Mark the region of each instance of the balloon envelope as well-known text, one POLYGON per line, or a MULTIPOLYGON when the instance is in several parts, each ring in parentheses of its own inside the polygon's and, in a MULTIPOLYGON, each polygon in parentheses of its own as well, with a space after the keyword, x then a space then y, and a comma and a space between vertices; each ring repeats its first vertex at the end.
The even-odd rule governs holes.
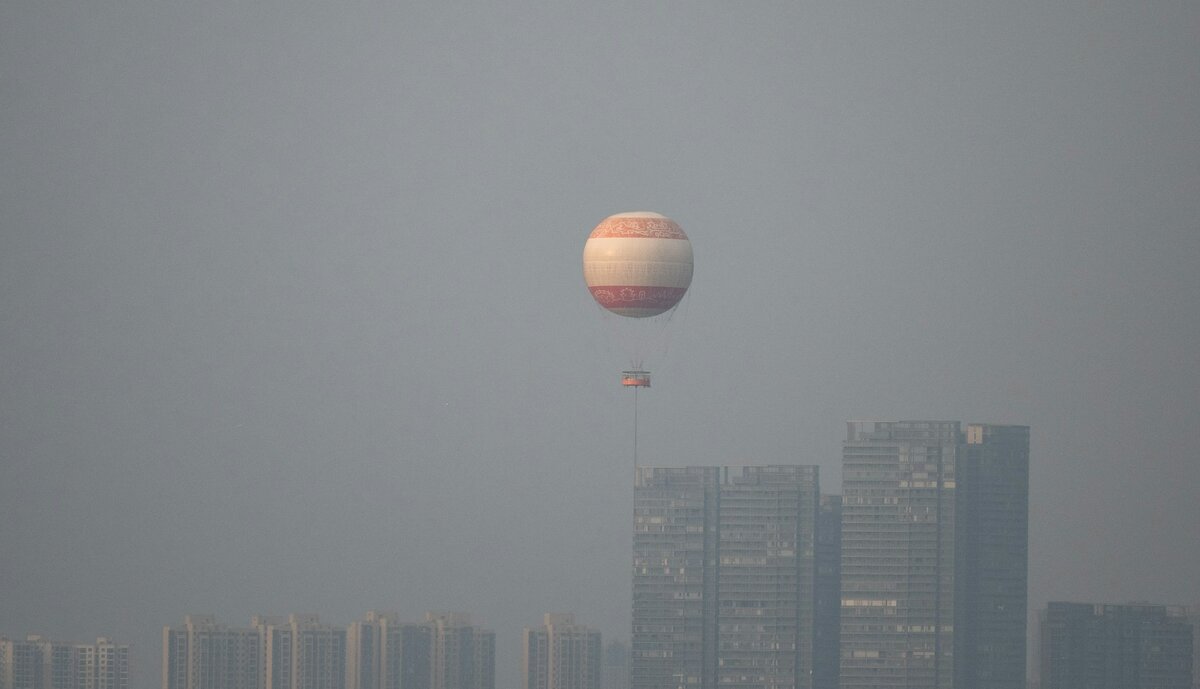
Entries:
POLYGON ((607 310, 622 316, 640 318, 659 315, 675 307, 687 291, 693 275, 693 256, 690 242, 680 226, 669 218, 654 212, 631 212, 613 215, 602 221, 593 231, 585 244, 583 255, 584 279, 594 299, 607 310))

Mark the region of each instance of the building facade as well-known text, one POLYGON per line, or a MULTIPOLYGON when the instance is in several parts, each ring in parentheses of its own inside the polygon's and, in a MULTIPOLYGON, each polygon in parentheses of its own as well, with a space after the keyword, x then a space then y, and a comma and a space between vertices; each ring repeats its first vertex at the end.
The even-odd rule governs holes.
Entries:
POLYGON ((363 620, 353 622, 347 627, 346 644, 346 689, 400 689, 399 675, 388 676, 388 659, 392 644, 388 644, 389 638, 398 636, 399 622, 397 614, 372 611, 367 613, 363 620))
POLYGON ((0 689, 129 689, 129 647, 101 637, 93 644, 78 644, 55 642, 32 634, 22 641, 0 637, 0 689))
POLYGON ((1027 626, 1029 446, 1029 427, 1023 426, 976 424, 967 424, 964 440, 957 454, 956 516, 955 686, 965 689, 1024 689, 1026 684, 1027 626))
POLYGON ((1193 686, 1193 629, 1183 610, 1159 605, 1103 605, 1084 603, 1052 602, 1039 614, 1041 689, 1189 689, 1193 686))
POLYGON ((959 422, 850 422, 843 450, 841 663, 840 680, 843 689, 887 688, 892 689, 951 689, 953 681, 954 518, 956 479, 956 454, 960 438, 959 422))
MULTIPOLYGON (((493 632, 472 625, 469 615, 462 613, 426 613, 424 624, 427 628, 431 643, 431 667, 429 688, 434 689, 495 689, 495 638, 493 632)), ((419 683, 413 686, 426 686, 419 683)))
POLYGON ((1019 689, 1025 686, 1029 427, 969 424, 965 434, 957 421, 849 422, 843 455, 841 656, 840 685, 843 689, 1019 689))
POLYGON ((254 616, 249 628, 231 628, 217 623, 214 617, 207 615, 187 615, 182 626, 163 628, 162 689, 298 689, 306 686, 339 689, 344 686, 345 648, 345 630, 319 624, 316 615, 254 616))
POLYGON ((494 689, 495 641, 493 632, 474 625, 466 613, 426 613, 424 620, 418 623, 400 623, 393 614, 369 613, 363 622, 352 625, 349 636, 356 639, 349 646, 348 677, 355 677, 356 684, 347 684, 352 689, 494 689))
MULTIPOLYGON (((322 624, 316 615, 291 615, 287 617, 254 616, 250 628, 236 629, 217 624, 213 616, 187 615, 182 626, 163 629, 162 688, 172 689, 494 689, 494 633, 470 625, 468 616, 458 613, 443 615, 428 614, 422 623, 401 623, 395 613, 370 612, 361 620, 344 627, 322 624)), ((108 646, 97 644, 88 663, 103 677, 117 667, 108 646)), ((78 689, 110 689, 106 683, 78 685, 78 689)), ((8 665, 0 655, 0 677, 8 665)), ((18 672, 28 674, 23 668, 34 666, 23 662, 18 672)), ((26 649, 16 648, 19 659, 26 649)))
POLYGON ((433 626, 423 623, 402 623, 395 613, 368 612, 364 619, 347 626, 346 689, 419 689, 432 684, 433 643, 433 626))
POLYGON ((612 640, 605 643, 604 652, 603 668, 601 678, 603 689, 630 689, 630 673, 629 648, 627 643, 619 640, 612 640))
POLYGON ((818 468, 810 466, 747 466, 735 467, 638 468, 635 481, 635 505, 631 685, 633 689, 811 687, 814 670, 815 536, 819 498, 818 468))
POLYGON ((573 614, 566 613, 546 613, 541 627, 524 629, 521 670, 525 683, 525 689, 602 689, 602 648, 600 631, 576 624, 573 614))
POLYGON ((81 651, 94 656, 93 660, 94 664, 93 683, 86 689, 126 689, 129 685, 129 646, 124 644, 118 644, 102 637, 93 645, 81 647, 81 651))
POLYGON ((182 626, 163 628, 162 689, 259 689, 263 673, 261 644, 258 630, 251 628, 236 629, 217 624, 214 617, 206 615, 187 615, 182 626))
POLYGON ((1200 604, 1195 604, 1184 607, 1184 613, 1189 624, 1191 624, 1193 633, 1192 672, 1192 679, 1193 689, 1200 689, 1200 604))
POLYGON ((813 689, 837 689, 839 684, 841 589, 841 495, 821 495, 816 532, 815 560, 816 574, 816 594, 814 620, 814 656, 813 689))
POLYGON ((261 635, 263 646, 264 689, 344 689, 346 677, 346 628, 321 623, 315 614, 294 614, 285 619, 270 617, 255 617, 253 623, 261 635))

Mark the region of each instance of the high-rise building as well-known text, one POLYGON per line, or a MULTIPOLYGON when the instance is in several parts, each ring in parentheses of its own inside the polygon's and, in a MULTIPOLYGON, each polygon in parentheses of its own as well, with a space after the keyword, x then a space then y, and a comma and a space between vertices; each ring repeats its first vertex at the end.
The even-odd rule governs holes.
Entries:
POLYGON ((71 644, 51 641, 31 634, 23 642, 0 637, 0 689, 128 689, 130 683, 129 672, 129 646, 117 644, 104 637, 98 638, 95 644, 71 644))
POLYGON ((217 624, 212 616, 187 615, 183 626, 163 629, 163 689, 383 689, 427 689, 431 686, 432 648, 430 623, 399 623, 396 614, 372 612, 345 628, 321 624, 316 615, 254 616, 249 628, 239 629, 217 624))
POLYGON ((632 606, 631 689, 676 689, 683 686, 710 689, 716 687, 717 603, 716 593, 718 490, 724 471, 718 467, 692 467, 684 468, 639 468, 635 473, 632 606))
POLYGON ((630 674, 629 647, 625 642, 618 640, 612 640, 605 643, 604 652, 603 668, 601 678, 603 689, 630 689, 630 674))
POLYGON ((1027 626, 1029 443, 1028 426, 969 424, 958 454, 956 501, 955 584, 956 588, 954 649, 955 687, 962 689, 1024 689, 1026 685, 1027 626))
MULTIPOLYGON (((189 659, 190 655, 190 640, 186 628, 195 621, 198 616, 185 616, 185 624, 183 628, 164 626, 162 637, 163 642, 161 664, 161 689, 188 689, 191 672, 189 659)), ((215 627, 215 619, 210 616, 204 616, 206 620, 211 620, 215 627)), ((255 636, 256 644, 256 660, 258 655, 257 650, 257 636, 255 636)), ((258 689, 257 678, 253 688, 258 689)))
POLYGON ((525 681, 525 689, 602 689, 601 684, 602 645, 600 631, 575 623, 574 615, 567 613, 546 613, 541 627, 524 629, 521 671, 525 681))
POLYGON ((347 626, 346 645, 346 689, 378 689, 382 672, 383 652, 381 640, 385 629, 392 620, 393 615, 386 613, 378 613, 373 611, 368 613, 363 620, 353 622, 347 626))
POLYGON ((385 680, 389 689, 395 689, 396 685, 392 685, 392 678, 400 677, 398 689, 418 689, 431 686, 433 669, 434 647, 433 629, 429 625, 421 624, 405 624, 400 626, 397 634, 389 634, 387 641, 386 671, 385 680))
POLYGON ((262 657, 263 681, 260 687, 264 689, 291 689, 292 669, 292 655, 293 647, 291 630, 287 617, 277 616, 256 616, 252 617, 252 625, 259 634, 262 657))
POLYGON ((969 424, 965 435, 956 421, 853 422, 849 422, 843 455, 841 656, 840 685, 843 689, 891 688, 932 689, 1020 689, 1025 683, 1028 492, 1028 427, 969 424))
POLYGON ((821 495, 817 521, 815 553, 816 578, 815 582, 816 592, 814 619, 814 654, 813 689, 838 689, 839 681, 840 643, 841 581, 841 495, 821 495))
POLYGON ((1140 604, 1120 605, 1051 602, 1039 615, 1041 682, 1041 689, 1191 689, 1193 681, 1192 672, 1193 630, 1182 609, 1172 609, 1165 606, 1140 604))
POLYGON ((46 647, 53 645, 39 636, 31 635, 24 640, 11 640, 5 637, 0 637, 0 689, 41 689, 44 685, 45 664, 44 657, 46 647))
MULTIPOLYGON (((422 623, 401 623, 395 613, 369 612, 363 619, 344 627, 322 624, 316 615, 291 615, 287 617, 254 616, 249 629, 232 629, 218 624, 212 616, 186 616, 183 626, 163 629, 163 689, 494 689, 494 633, 470 625, 468 616, 458 613, 443 615, 428 614, 422 623)), ((92 662, 101 670, 111 666, 106 649, 98 644, 92 662)), ((108 689, 107 685, 81 686, 77 689, 108 689)), ((0 656, 0 674, 5 667, 0 656)))
POLYGON ((100 637, 94 646, 82 646, 89 654, 94 653, 94 682, 86 689, 127 689, 129 685, 129 645, 112 643, 109 639, 100 637))
POLYGON ((43 669, 42 652, 39 642, 41 637, 30 636, 25 640, 11 640, 6 637, 0 637, 0 689, 40 689, 43 669))
POLYGON ((850 422, 843 452, 841 664, 840 681, 843 689, 873 688, 904 689, 910 688, 951 689, 953 680, 954 522, 956 453, 960 438, 959 422, 927 421, 923 422, 850 422))
POLYGON ((431 644, 431 674, 430 689, 495 689, 495 639, 494 632, 471 625, 470 616, 463 613, 427 613, 423 624, 428 628, 431 644))
POLYGON ((393 613, 383 613, 372 611, 367 613, 363 620, 353 622, 347 627, 346 644, 346 689, 380 689, 391 686, 399 688, 399 677, 391 678, 395 681, 391 685, 384 680, 388 647, 386 639, 399 626, 398 617, 393 613))
POLYGON ((1192 626, 1193 634, 1192 669, 1192 679, 1193 689, 1200 689, 1200 604, 1195 604, 1184 607, 1184 614, 1188 622, 1192 626))
POLYGON ((262 678, 262 656, 260 635, 257 629, 249 628, 237 629, 218 624, 213 616, 206 615, 187 615, 182 626, 163 628, 162 689, 259 689, 262 678))
POLYGON ((635 506, 631 686, 635 689, 686 689, 811 687, 814 669, 815 535, 819 498, 818 468, 811 466, 745 466, 735 467, 638 468, 635 480, 635 506))
POLYGON ((352 623, 347 629, 347 646, 346 689, 419 689, 430 686, 433 651, 431 637, 432 627, 426 624, 401 623, 395 613, 368 612, 363 620, 352 623))
POLYGON ((264 685, 266 689, 344 689, 346 677, 346 629, 320 623, 317 615, 308 614, 300 615, 292 614, 284 621, 279 618, 254 618, 254 626, 259 629, 263 639, 264 685))

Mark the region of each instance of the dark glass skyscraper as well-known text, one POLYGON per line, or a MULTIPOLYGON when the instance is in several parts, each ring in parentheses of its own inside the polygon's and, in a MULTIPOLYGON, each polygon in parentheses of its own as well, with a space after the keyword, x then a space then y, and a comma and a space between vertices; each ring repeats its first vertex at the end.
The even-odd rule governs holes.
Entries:
POLYGON ((789 689, 812 687, 815 590, 815 534, 819 497, 818 468, 811 466, 747 466, 735 467, 639 468, 636 475, 635 504, 631 686, 635 689, 789 689))
POLYGON ((1028 523, 1029 427, 967 424, 965 443, 959 447, 957 475, 956 516, 955 686, 964 689, 1022 689, 1026 686, 1028 523))
POLYGON ((816 544, 816 607, 814 617, 814 656, 813 689, 837 689, 839 682, 840 641, 841 575, 841 495, 821 495, 818 518, 816 544))

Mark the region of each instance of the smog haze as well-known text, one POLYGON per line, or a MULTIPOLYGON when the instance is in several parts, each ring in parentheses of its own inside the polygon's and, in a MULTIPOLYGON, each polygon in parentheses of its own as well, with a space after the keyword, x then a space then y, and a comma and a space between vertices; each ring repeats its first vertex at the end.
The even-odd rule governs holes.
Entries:
POLYGON ((549 611, 571 611, 612 640, 630 637, 632 397, 618 381, 627 361, 581 278, 582 245, 599 220, 619 211, 655 210, 679 222, 695 248, 695 277, 638 402, 642 464, 817 463, 824 492, 837 494, 846 419, 951 419, 1031 426, 1030 606, 1050 600, 1200 602, 1200 453, 1191 434, 1200 400, 1200 6, 1195 3, 720 3, 273 5, 219 1, 199 3, 3 3, 0 24, 0 634, 87 641, 103 634, 134 646, 135 689, 158 687, 161 629, 197 612, 240 627, 254 615, 311 612, 340 625, 382 608, 416 621, 425 610, 463 610, 497 633, 497 686, 516 687, 521 629, 549 611))

